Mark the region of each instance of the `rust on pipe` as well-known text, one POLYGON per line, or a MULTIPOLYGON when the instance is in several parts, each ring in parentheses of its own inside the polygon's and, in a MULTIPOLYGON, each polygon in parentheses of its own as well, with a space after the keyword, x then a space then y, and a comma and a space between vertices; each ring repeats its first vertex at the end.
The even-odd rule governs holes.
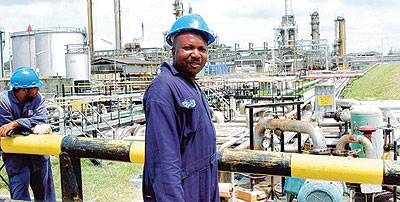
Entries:
POLYGON ((327 150, 326 141, 321 129, 316 125, 308 121, 294 120, 269 119, 264 118, 257 123, 255 127, 254 146, 255 149, 262 149, 262 140, 266 129, 275 130, 279 130, 293 132, 304 133, 308 134, 311 138, 313 142, 313 151, 320 152, 318 151, 323 151, 327 150))
POLYGON ((369 139, 361 135, 343 135, 338 141, 336 147, 336 152, 344 152, 345 150, 345 146, 349 143, 357 143, 362 145, 363 146, 366 157, 367 158, 376 158, 376 154, 371 142, 369 139))

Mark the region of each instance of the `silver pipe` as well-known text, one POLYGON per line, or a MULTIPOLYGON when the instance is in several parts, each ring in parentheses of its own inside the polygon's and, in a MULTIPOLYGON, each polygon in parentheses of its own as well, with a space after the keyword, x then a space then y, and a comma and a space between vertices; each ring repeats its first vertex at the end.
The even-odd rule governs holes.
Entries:
MULTIPOLYGON (((390 118, 390 124, 393 126, 399 126, 400 124, 400 123, 397 119, 396 115, 390 110, 382 109, 382 112, 383 114, 386 119, 390 118)), ((400 135, 399 131, 398 133, 399 129, 395 129, 394 131, 394 135, 395 135, 394 141, 398 141, 400 139, 400 135)))
POLYGON ((318 123, 319 127, 335 127, 344 126, 345 124, 345 122, 320 122, 322 123, 318 123))
POLYGON ((372 145, 371 141, 367 138, 361 135, 343 135, 338 141, 336 146, 336 150, 337 152, 341 152, 345 151, 345 146, 349 143, 358 143, 362 145, 363 145, 364 151, 366 155, 367 158, 371 158, 376 159, 376 153, 372 145))
MULTIPOLYGON (((298 139, 297 139, 292 143, 287 143, 285 142, 284 148, 284 152, 297 152, 298 150, 298 139)), ((308 136, 304 134, 301 134, 302 139, 300 140, 302 141, 301 145, 304 145, 307 140, 308 140, 308 136)))
POLYGON ((308 121, 292 120, 268 119, 264 118, 257 123, 255 128, 254 143, 254 149, 262 149, 262 142, 265 130, 265 129, 276 130, 288 131, 293 132, 304 133, 308 134, 311 138, 313 142, 313 151, 323 151, 327 150, 326 141, 321 129, 316 125, 308 121))
POLYGON ((121 22, 120 5, 120 0, 114 0, 114 8, 115 26, 115 50, 120 50, 121 48, 121 22))
POLYGON ((350 107, 354 105, 359 105, 361 104, 360 101, 359 101, 355 99, 337 99, 336 101, 336 105, 339 106, 346 107, 350 107))
POLYGON ((58 117, 59 123, 58 121, 59 125, 60 131, 64 131, 64 110, 61 106, 54 104, 50 104, 46 106, 46 109, 56 109, 58 112, 58 117))

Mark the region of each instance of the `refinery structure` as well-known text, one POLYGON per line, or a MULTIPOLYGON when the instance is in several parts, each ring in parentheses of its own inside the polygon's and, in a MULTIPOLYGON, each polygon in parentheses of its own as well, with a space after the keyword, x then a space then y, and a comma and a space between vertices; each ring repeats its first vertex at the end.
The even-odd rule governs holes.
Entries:
MULTIPOLYGON (((346 53, 346 15, 338 16, 331 21, 335 38, 333 44, 320 35, 320 13, 314 10, 309 12, 309 38, 298 38, 299 29, 293 10, 292 0, 281 0, 286 9, 281 18, 276 19, 276 26, 272 31, 273 43, 264 42, 260 49, 250 42, 248 47, 241 47, 237 44, 221 44, 219 38, 209 46, 207 63, 197 81, 207 95, 217 133, 217 149, 256 150, 274 152, 304 153, 326 157, 340 156, 350 158, 361 158, 397 160, 397 141, 400 137, 399 128, 400 109, 397 101, 363 101, 341 98, 351 79, 361 77, 379 64, 400 61, 400 56, 381 54, 377 52, 350 54, 346 53)), ((49 121, 54 127, 53 132, 60 135, 112 140, 144 141, 145 121, 143 110, 143 93, 153 78, 159 74, 159 66, 164 61, 172 62, 171 49, 165 42, 161 47, 143 48, 140 40, 144 40, 144 32, 142 27, 142 38, 126 44, 121 43, 121 6, 119 0, 114 0, 115 41, 104 43, 114 44, 114 50, 94 50, 93 33, 92 0, 87 0, 88 29, 71 27, 35 28, 29 26, 26 30, 10 33, 12 56, 9 70, 1 66, 1 89, 8 89, 9 76, 18 67, 29 66, 35 69, 45 84, 40 91, 46 96, 49 121)), ((220 196, 227 201, 372 201, 374 196, 387 192, 396 199, 396 186, 371 185, 369 181, 348 180, 344 177, 336 179, 313 177, 298 177, 277 172, 270 168, 264 174, 255 168, 260 165, 256 162, 238 169, 223 168, 225 172, 220 173, 220 196)), ((175 19, 192 12, 192 8, 180 0, 171 1, 175 19)), ((0 50, 4 50, 4 29, 0 29, 0 50)), ((319 172, 331 172, 326 167, 319 172)), ((385 185, 397 185, 393 182, 385 185)), ((315 168, 320 164, 315 161, 315 168)), ((1 60, 4 64, 2 51, 1 60)))

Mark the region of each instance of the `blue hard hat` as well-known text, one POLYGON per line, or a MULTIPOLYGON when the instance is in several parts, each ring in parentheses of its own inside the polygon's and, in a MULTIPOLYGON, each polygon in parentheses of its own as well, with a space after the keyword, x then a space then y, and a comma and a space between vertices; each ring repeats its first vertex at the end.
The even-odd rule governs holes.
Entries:
POLYGON ((209 45, 215 41, 215 38, 211 33, 207 25, 201 16, 197 14, 192 14, 194 15, 188 15, 181 17, 175 21, 175 22, 172 26, 166 37, 166 41, 169 45, 173 46, 172 45, 171 37, 175 36, 175 35, 184 30, 196 30, 202 32, 206 38, 206 42, 208 46, 209 45))
POLYGON ((10 80, 9 85, 15 88, 25 88, 40 87, 44 84, 40 81, 39 77, 33 68, 29 67, 18 67, 13 73, 10 80))

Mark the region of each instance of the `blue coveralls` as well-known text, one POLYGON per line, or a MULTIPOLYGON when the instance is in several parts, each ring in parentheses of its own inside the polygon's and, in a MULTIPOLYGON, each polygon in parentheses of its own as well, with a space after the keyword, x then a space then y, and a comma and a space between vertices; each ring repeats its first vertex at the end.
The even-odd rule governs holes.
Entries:
POLYGON ((143 174, 143 195, 144 201, 189 202, 198 202, 219 201, 218 178, 218 172, 216 155, 216 135, 205 94, 200 89, 194 82, 185 80, 173 66, 163 62, 161 66, 161 72, 151 83, 147 89, 144 98, 144 104, 146 119, 146 137, 145 162, 143 174), (203 95, 200 97, 199 91, 203 95))
MULTIPOLYGON (((45 155, 7 154, 3 153, 2 155, 6 168, 9 179, 10 190, 11 194, 11 199, 20 200, 31 200, 29 192, 29 185, 30 183, 36 201, 56 201, 50 161, 49 156, 45 155)), ((11 122, 16 121, 25 128, 28 129, 32 128, 38 124, 45 124, 47 121, 47 111, 44 104, 45 99, 40 93, 31 101, 26 101, 25 105, 21 105, 15 95, 13 90, 0 92, 0 126, 11 122)))

